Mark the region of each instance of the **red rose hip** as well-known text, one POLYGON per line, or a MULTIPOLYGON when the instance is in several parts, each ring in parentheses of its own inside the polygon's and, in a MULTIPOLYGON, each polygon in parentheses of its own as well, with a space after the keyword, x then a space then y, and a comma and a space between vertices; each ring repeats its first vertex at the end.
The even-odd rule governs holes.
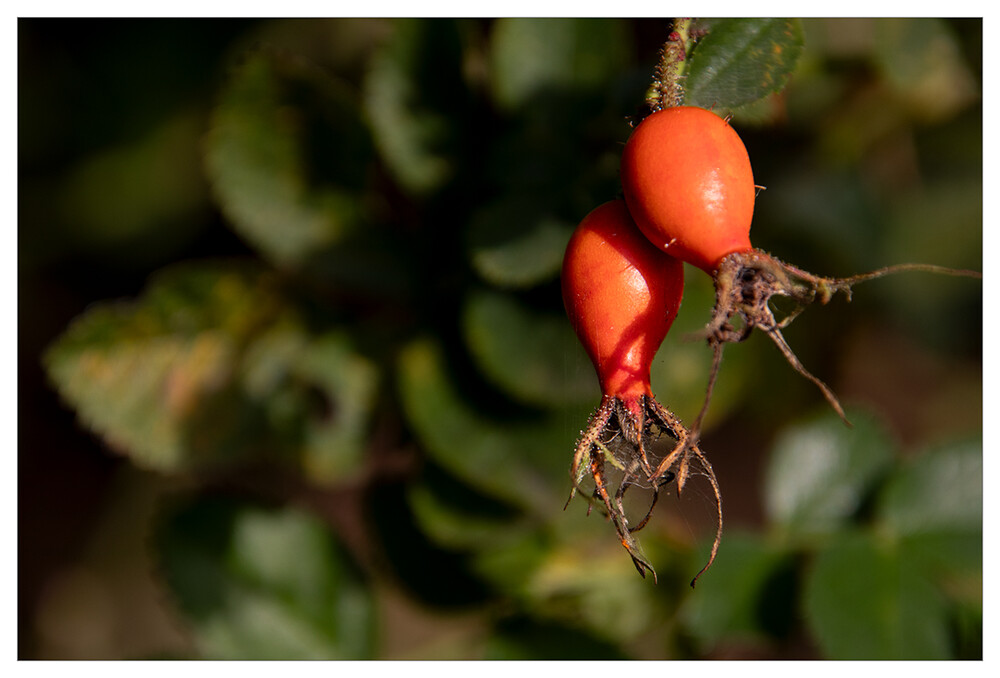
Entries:
POLYGON ((683 289, 683 267, 680 261, 659 251, 638 231, 622 201, 616 200, 600 206, 587 215, 574 233, 567 247, 562 272, 563 300, 573 327, 595 365, 604 395, 633 400, 637 396, 650 394, 650 365, 679 310, 683 289))
MULTIPOLYGON (((588 472, 595 485, 595 497, 605 508, 640 574, 656 571, 639 552, 633 534, 647 523, 653 508, 635 527, 628 524, 622 501, 627 488, 638 485, 652 490, 654 506, 661 488, 676 480, 678 494, 683 488, 693 459, 698 462, 719 498, 718 486, 710 465, 683 424, 653 397, 650 382, 650 366, 679 309, 683 288, 683 263, 653 246, 637 228, 621 199, 603 204, 585 217, 567 244, 562 271, 562 293, 569 320, 595 366, 603 394, 600 404, 577 443, 571 470, 573 485, 571 500, 588 472), (659 458, 648 449, 652 441, 664 434, 676 441, 672 448, 659 458), (617 490, 609 491, 606 462, 623 472, 617 490)), ((721 507, 719 503, 719 529, 721 534, 721 507)))
POLYGON ((626 144, 621 163, 621 177, 625 199, 635 223, 652 243, 676 257, 711 274, 726 255, 751 249, 749 236, 756 192, 750 160, 741 139, 729 123, 708 110, 695 107, 682 106, 659 110, 646 117, 634 131, 626 144))

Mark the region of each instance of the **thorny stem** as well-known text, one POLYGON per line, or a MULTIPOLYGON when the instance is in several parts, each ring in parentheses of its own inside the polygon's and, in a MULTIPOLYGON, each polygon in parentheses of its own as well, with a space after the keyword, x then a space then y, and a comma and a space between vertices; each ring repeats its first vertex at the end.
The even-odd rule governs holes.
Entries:
POLYGON ((850 302, 852 285, 898 272, 917 271, 964 277, 982 278, 979 272, 927 264, 903 264, 881 268, 871 272, 843 278, 824 278, 785 263, 760 250, 731 253, 724 258, 715 274, 716 303, 712 318, 702 334, 713 351, 713 361, 704 403, 691 431, 691 437, 696 441, 700 433, 700 425, 709 405, 720 364, 723 344, 744 341, 755 327, 765 332, 796 371, 814 383, 844 422, 850 426, 843 409, 832 389, 806 369, 788 345, 781 332, 809 305, 815 302, 827 304, 837 292, 842 292, 850 302), (771 296, 785 296, 795 301, 797 306, 780 321, 776 320, 769 304, 771 296), (743 323, 738 329, 730 321, 737 316, 743 323))
POLYGON ((664 108, 682 105, 684 98, 683 80, 686 69, 686 58, 689 45, 691 18, 676 18, 673 24, 673 29, 660 52, 660 59, 655 69, 654 79, 647 94, 646 101, 653 113, 664 108))

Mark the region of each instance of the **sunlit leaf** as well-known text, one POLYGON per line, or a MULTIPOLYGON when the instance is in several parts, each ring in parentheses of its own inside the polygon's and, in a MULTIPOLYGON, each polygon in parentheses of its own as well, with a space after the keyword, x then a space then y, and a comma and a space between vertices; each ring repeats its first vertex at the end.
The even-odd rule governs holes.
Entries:
POLYGON ((373 655, 374 607, 369 590, 360 573, 320 520, 293 509, 267 509, 234 500, 206 499, 188 504, 168 517, 157 536, 156 545, 163 574, 187 622, 202 658, 234 660, 267 659, 367 659, 373 655))
POLYGON ((765 489, 766 510, 772 521, 793 533, 807 535, 825 533, 844 525, 867 498, 875 482, 892 462, 895 445, 880 421, 867 412, 848 409, 846 414, 854 426, 849 428, 834 414, 826 413, 807 422, 790 427, 781 434, 775 444, 768 465, 765 489))
POLYGON ((279 295, 273 277, 252 269, 223 265, 189 265, 166 271, 134 302, 97 305, 78 318, 46 354, 46 368, 64 399, 76 409, 82 422, 139 465, 164 471, 243 461, 262 456, 300 466, 315 481, 341 480, 359 470, 378 379, 377 369, 354 351, 346 336, 331 334, 314 337, 297 321, 288 301, 279 295))
POLYGON ((616 19, 560 18, 503 18, 494 23, 491 44, 492 85, 495 99, 503 108, 516 109, 528 105, 535 99, 560 91, 596 89, 607 82, 628 60, 628 37, 626 23, 616 19))
POLYGON ((113 448, 132 457, 140 466, 168 470, 250 456, 261 451, 263 428, 258 407, 239 390, 235 375, 239 358, 239 345, 254 324, 274 313, 275 297, 265 278, 246 271, 204 268, 179 268, 158 277, 143 298, 134 303, 108 303, 93 307, 77 319, 46 353, 44 365, 63 398, 76 409, 82 422, 104 438, 113 448))
POLYGON ((708 33, 699 40, 690 58, 688 74, 685 83, 685 104, 706 108, 729 109, 751 103, 783 88, 795 67, 804 47, 803 31, 799 21, 794 19, 716 19, 707 23, 708 33))
POLYGON ((831 659, 858 660, 903 660, 946 659, 950 657, 948 619, 942 596, 920 570, 912 565, 895 545, 880 540, 872 534, 841 533, 822 549, 807 578, 804 597, 804 610, 810 627, 825 656, 831 659))
POLYGON ((653 625, 663 621, 655 598, 650 593, 651 581, 639 577, 631 560, 621 547, 609 525, 606 531, 596 530, 590 538, 571 541, 538 533, 525 533, 519 537, 499 540, 490 548, 477 552, 475 560, 475 568, 509 595, 521 601, 537 617, 584 629, 610 643, 626 642, 653 625))
POLYGON ((357 106, 341 84, 304 62, 261 51, 250 54, 232 75, 215 108, 206 145, 206 160, 208 173, 221 206, 236 231, 267 256, 282 264, 293 264, 314 251, 332 243, 357 226, 361 219, 360 193, 365 177, 363 169, 371 159, 370 139, 357 106))
POLYGON ((467 301, 463 319, 465 337, 471 351, 484 373, 507 392, 523 402, 555 409, 567 403, 593 403, 601 396, 593 369, 564 314, 555 315, 532 310, 521 304, 513 296, 493 291, 481 290, 471 293, 467 301))

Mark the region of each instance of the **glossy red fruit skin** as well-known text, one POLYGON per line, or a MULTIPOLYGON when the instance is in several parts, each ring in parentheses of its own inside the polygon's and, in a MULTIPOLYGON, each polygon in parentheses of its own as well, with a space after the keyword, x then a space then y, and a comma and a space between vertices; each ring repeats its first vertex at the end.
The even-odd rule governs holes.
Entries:
POLYGON ((651 396, 650 366, 679 309, 683 290, 683 267, 680 261, 656 248, 639 231, 629 214, 624 201, 619 199, 601 205, 588 214, 579 225, 568 243, 562 267, 562 292, 566 311, 577 334, 594 364, 605 397, 619 397, 631 406, 642 395, 651 396))
POLYGON ((621 174, 624 196, 631 214, 640 229, 653 244, 674 256, 712 274, 725 255, 752 249, 749 236, 756 192, 750 160, 742 140, 725 120, 705 109, 681 106, 663 109, 648 116, 635 129, 626 144, 621 161, 621 174))

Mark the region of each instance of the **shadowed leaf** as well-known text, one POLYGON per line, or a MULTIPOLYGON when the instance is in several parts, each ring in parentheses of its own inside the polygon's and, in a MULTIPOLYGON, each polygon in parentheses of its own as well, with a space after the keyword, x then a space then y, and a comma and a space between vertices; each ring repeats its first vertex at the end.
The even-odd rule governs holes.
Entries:
POLYGON ((464 333, 471 352, 486 375, 509 394, 526 403, 551 409, 559 409, 567 403, 593 403, 599 396, 599 387, 592 367, 564 314, 556 315, 534 311, 522 305, 512 296, 492 291, 480 290, 471 294, 467 300, 463 318, 464 333))
POLYGON ((783 601, 778 599, 767 585, 784 568, 788 568, 789 554, 752 535, 730 533, 725 535, 719 550, 718 558, 699 583, 697 594, 689 598, 682 614, 686 626, 705 649, 710 650, 726 643, 745 644, 761 644, 767 642, 765 616, 770 613, 776 616, 787 616, 788 607, 793 607, 794 594, 785 581, 783 601))
POLYGON ((901 660, 946 659, 950 657, 947 614, 942 597, 920 570, 910 565, 904 555, 895 545, 880 540, 872 534, 840 533, 821 550, 807 579, 804 597, 804 610, 813 633, 827 658, 850 660, 901 660))
POLYGON ((545 513, 559 506, 555 493, 569 490, 568 468, 573 440, 549 419, 537 418, 498 422, 475 410, 449 380, 441 349, 431 340, 417 340, 402 350, 399 363, 399 388, 405 413, 429 452, 442 467, 480 491, 521 507, 533 507, 545 513), (564 479, 565 486, 553 486, 557 478, 564 479))
POLYGON ((483 659, 490 660, 622 660, 629 658, 614 645, 577 629, 525 617, 503 620, 487 642, 483 659))
POLYGON ((981 439, 941 445, 916 457, 892 477, 879 498, 877 514, 885 526, 898 536, 909 561, 917 564, 941 581, 949 580, 952 590, 981 603, 983 556, 983 452, 981 439))
POLYGON ((362 575, 318 519, 293 509, 268 509, 227 499, 207 499, 194 502, 172 513, 158 531, 156 543, 162 571, 179 606, 188 615, 195 642, 203 658, 236 660, 259 659, 367 659, 373 655, 374 605, 362 575))
POLYGON ((462 70, 462 43, 458 24, 449 20, 408 19, 393 20, 389 35, 372 58, 365 80, 365 109, 371 121, 377 147, 395 177, 409 192, 420 195, 439 189, 453 177, 460 145, 460 130, 464 127, 467 114, 462 109, 464 85, 462 70))
POLYGON ((499 286, 513 288, 527 288, 547 281, 558 275, 565 249, 573 230, 571 225, 546 214, 546 206, 539 201, 532 201, 518 198, 488 205, 475 214, 470 225, 467 238, 471 261, 475 269, 486 281, 499 286))
POLYGON ((361 170, 371 159, 370 139, 356 105, 342 85, 309 64, 263 51, 251 54, 232 75, 215 108, 206 145, 207 170, 219 202, 235 230, 262 253, 280 264, 295 264, 305 256, 338 240, 361 221, 360 191, 366 176, 361 170))
POLYGON ((629 48, 625 22, 614 19, 561 18, 502 18, 494 24, 491 43, 492 82, 494 98, 505 109, 516 109, 529 103, 534 97, 552 90, 584 90, 601 88, 627 61, 629 48))

